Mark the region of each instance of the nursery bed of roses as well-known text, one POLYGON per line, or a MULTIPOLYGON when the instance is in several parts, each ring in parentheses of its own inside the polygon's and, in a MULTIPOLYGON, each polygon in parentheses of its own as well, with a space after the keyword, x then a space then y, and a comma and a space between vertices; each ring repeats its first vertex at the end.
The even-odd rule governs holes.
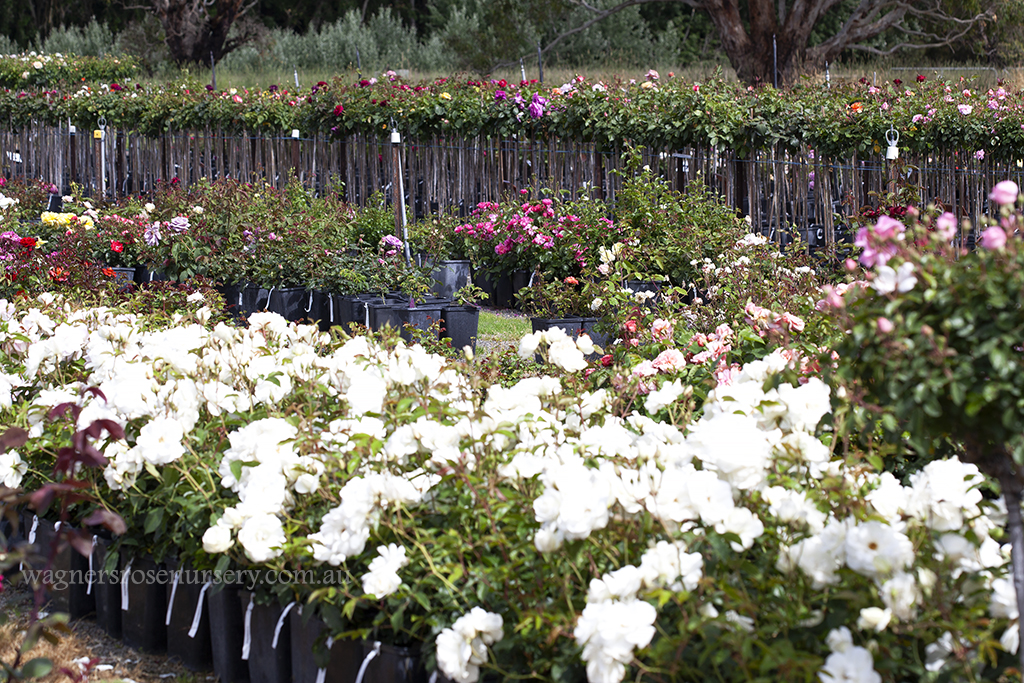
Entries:
POLYGON ((484 670, 501 679, 620 681, 627 675, 652 680, 963 680, 998 679, 1019 639, 1000 506, 976 467, 953 458, 932 462, 902 483, 841 443, 842 391, 833 390, 814 371, 817 361, 788 336, 804 322, 748 305, 746 327, 696 331, 700 324, 639 323, 638 338, 661 340, 663 350, 639 372, 629 364, 595 371, 588 339, 571 340, 558 330, 524 337, 519 355, 544 354, 548 373, 507 387, 482 381, 473 363, 452 361, 386 336, 337 338, 269 314, 254 314, 245 328, 219 323, 199 292, 170 314, 146 315, 104 306, 79 307, 52 293, 0 303, 0 420, 29 432, 25 446, 0 454, 0 481, 31 490, 54 478, 54 457, 75 431, 107 419, 124 428, 125 439, 98 438, 106 467, 91 479, 96 497, 128 522, 118 552, 161 558, 171 553, 199 568, 245 567, 342 572, 347 580, 328 587, 258 586, 261 600, 312 602, 337 637, 366 637, 398 643, 423 642, 429 661, 454 680, 475 682, 484 670), (690 344, 720 359, 717 383, 709 393, 690 344), (743 337, 760 358, 731 366, 743 337))
POLYGON ((454 136, 486 136, 523 139, 563 138, 611 145, 625 140, 662 149, 698 144, 731 149, 743 156, 760 149, 814 150, 830 156, 879 153, 890 125, 900 132, 900 148, 915 155, 939 150, 962 150, 966 160, 980 151, 999 162, 1015 162, 1024 141, 1022 95, 1000 87, 981 92, 969 81, 949 82, 923 74, 911 83, 854 82, 781 91, 769 87, 746 88, 718 79, 692 83, 650 72, 645 78, 604 82, 578 77, 554 89, 531 80, 520 83, 455 78, 408 84, 392 72, 353 82, 342 76, 301 91, 275 86, 262 90, 215 91, 197 82, 126 86, 109 78, 80 85, 33 90, 31 84, 11 86, 0 97, 0 114, 15 130, 36 121, 56 126, 70 122, 89 130, 102 115, 112 127, 156 136, 168 130, 217 129, 279 136, 297 128, 305 135, 362 133, 385 137, 394 125, 412 140, 454 136))

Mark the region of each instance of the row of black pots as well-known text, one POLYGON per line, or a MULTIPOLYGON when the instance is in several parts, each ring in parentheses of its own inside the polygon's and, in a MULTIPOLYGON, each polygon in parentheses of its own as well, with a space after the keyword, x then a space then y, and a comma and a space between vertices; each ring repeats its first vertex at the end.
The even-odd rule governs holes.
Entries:
MULTIPOLYGON (((116 563, 110 555, 113 541, 95 536, 92 555, 86 559, 63 542, 49 567, 52 584, 46 588, 51 610, 69 613, 73 619, 92 616, 108 635, 138 650, 150 653, 166 653, 194 671, 214 671, 223 683, 369 683, 427 683, 430 678, 418 648, 387 645, 366 641, 328 639, 324 622, 307 606, 305 614, 299 605, 261 604, 241 586, 200 582, 204 575, 178 566, 175 560, 160 564, 147 557, 119 557, 116 563)), ((44 558, 58 529, 53 523, 28 514, 22 515, 22 538, 38 545, 44 558)), ((447 680, 438 673, 436 681, 447 680)))
POLYGON ((430 296, 411 304, 408 295, 398 293, 385 295, 369 294, 340 295, 297 288, 267 289, 249 285, 226 285, 218 288, 229 311, 240 316, 247 316, 256 311, 273 311, 292 321, 306 320, 319 322, 320 329, 325 331, 337 325, 351 332, 358 324, 377 331, 388 325, 400 330, 404 339, 411 342, 412 336, 406 325, 427 333, 435 322, 441 321, 441 335, 452 339, 453 348, 468 346, 475 348, 480 309, 474 306, 457 306, 450 299, 430 296))

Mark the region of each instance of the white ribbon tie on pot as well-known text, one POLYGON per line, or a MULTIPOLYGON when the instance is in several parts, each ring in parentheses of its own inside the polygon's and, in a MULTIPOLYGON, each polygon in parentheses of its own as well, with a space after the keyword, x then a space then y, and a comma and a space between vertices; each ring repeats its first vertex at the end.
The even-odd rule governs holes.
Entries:
POLYGON ((182 570, 181 567, 174 572, 172 579, 172 585, 165 618, 165 625, 169 626, 171 622, 173 606, 174 604, 176 593, 182 570))
MULTIPOLYGON (((28 535, 28 544, 31 545, 35 544, 37 529, 38 529, 39 519, 37 515, 33 515, 33 521, 30 529, 28 535)), ((23 562, 19 564, 19 571, 23 571, 24 567, 24 563, 23 562)))
POLYGON ((381 641, 374 641, 373 648, 365 657, 359 669, 355 683, 362 683, 366 670, 370 662, 380 654, 381 645, 381 641))
POLYGON ((98 539, 98 538, 95 534, 92 538, 93 551, 89 553, 88 562, 87 585, 87 595, 92 595, 93 577, 93 556, 98 539))
POLYGON ((127 611, 129 608, 129 584, 131 572, 131 568, 133 560, 130 560, 127 564, 121 578, 121 607, 122 611, 127 611))
POLYGON ((202 616, 202 611, 204 602, 204 598, 207 591, 212 585, 212 580, 207 580, 202 587, 198 599, 195 613, 188 634, 189 638, 195 638, 196 634, 198 631, 202 616))
MULTIPOLYGON (((317 672, 316 683, 325 683, 326 672, 326 668, 320 668, 317 672)), ((329 653, 334 641, 332 637, 328 637, 326 643, 328 651, 329 653)))
POLYGON ((329 293, 328 295, 329 301, 329 321, 333 326, 334 320, 334 313, 333 298, 333 294, 329 293))
MULTIPOLYGON (((284 622, 290 611, 297 603, 293 600, 284 608, 276 623, 272 643, 272 649, 276 649, 278 645, 279 637, 284 624, 284 622)), ((298 613, 301 614, 301 607, 298 613)))
POLYGON ((250 593, 250 599, 244 617, 244 632, 241 659, 246 662, 249 658, 251 646, 251 626, 252 612, 254 608, 255 593, 250 593))
POLYGON ((309 293, 309 297, 307 305, 305 309, 305 311, 307 314, 311 312, 313 300, 313 293, 312 289, 309 293))

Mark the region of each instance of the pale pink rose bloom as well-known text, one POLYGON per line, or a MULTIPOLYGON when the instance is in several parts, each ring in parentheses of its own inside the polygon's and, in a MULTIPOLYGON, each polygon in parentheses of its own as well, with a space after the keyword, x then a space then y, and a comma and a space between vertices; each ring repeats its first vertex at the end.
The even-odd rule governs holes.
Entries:
POLYGON ((676 372, 685 367, 686 363, 685 355, 677 349, 666 349, 653 361, 652 365, 658 370, 665 373, 676 372))
POLYGON ((644 360, 632 369, 632 375, 636 377, 648 377, 656 375, 658 371, 650 360, 644 360))
POLYGON ((970 115, 974 108, 970 105, 961 104, 957 107, 961 115, 970 115))
POLYGON ((724 342, 728 341, 734 336, 734 331, 728 323, 721 323, 715 330, 715 334, 718 339, 724 342))
POLYGON ((980 244, 983 248, 995 250, 1002 249, 1005 245, 1007 241, 1007 236, 1005 231, 1000 226, 992 226, 985 230, 981 236, 980 244))
POLYGON ((1015 204, 1019 195, 1019 190, 1018 185, 1013 181, 1007 179, 996 184, 989 196, 989 200, 1001 205, 1015 204))
POLYGON ((888 319, 884 317, 880 317, 876 320, 876 324, 878 331, 882 334, 888 334, 892 332, 894 328, 894 324, 888 319))
POLYGON ((718 386, 730 386, 738 379, 743 369, 737 364, 727 365, 724 358, 719 360, 719 364, 713 375, 717 382, 718 386))
POLYGON ((603 275, 607 276, 611 272, 611 268, 609 264, 603 263, 597 267, 598 272, 603 275))
POLYGON ((950 212, 945 212, 940 215, 936 221, 936 229, 938 234, 945 240, 950 240, 954 238, 957 232, 956 219, 954 215, 950 212))
POLYGON ((791 332, 803 332, 806 323, 799 317, 787 312, 784 312, 781 317, 781 321, 786 324, 791 332))
POLYGON ((664 340, 671 339, 674 333, 673 322, 659 318, 654 320, 652 327, 652 337, 656 340, 664 340))

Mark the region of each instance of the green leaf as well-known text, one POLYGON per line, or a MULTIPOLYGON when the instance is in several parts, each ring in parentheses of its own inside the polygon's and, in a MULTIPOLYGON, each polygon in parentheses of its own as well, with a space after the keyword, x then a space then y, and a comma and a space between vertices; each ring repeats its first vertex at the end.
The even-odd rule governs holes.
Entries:
POLYGON ((873 454, 867 457, 868 461, 876 471, 880 472, 884 470, 884 464, 882 458, 876 454, 873 454))
POLYGON ((350 620, 353 618, 354 612, 358 604, 358 600, 354 598, 346 602, 346 603, 342 610, 342 613, 345 618, 350 620))
POLYGON ((148 513, 144 523, 144 529, 145 533, 149 534, 156 530, 160 525, 163 519, 164 512, 164 508, 159 507, 153 509, 148 513))
POLYGON ((37 678, 41 678, 49 674, 53 668, 53 663, 50 659, 39 657, 41 658, 35 658, 27 662, 22 668, 21 672, 22 678, 28 679, 37 678))

